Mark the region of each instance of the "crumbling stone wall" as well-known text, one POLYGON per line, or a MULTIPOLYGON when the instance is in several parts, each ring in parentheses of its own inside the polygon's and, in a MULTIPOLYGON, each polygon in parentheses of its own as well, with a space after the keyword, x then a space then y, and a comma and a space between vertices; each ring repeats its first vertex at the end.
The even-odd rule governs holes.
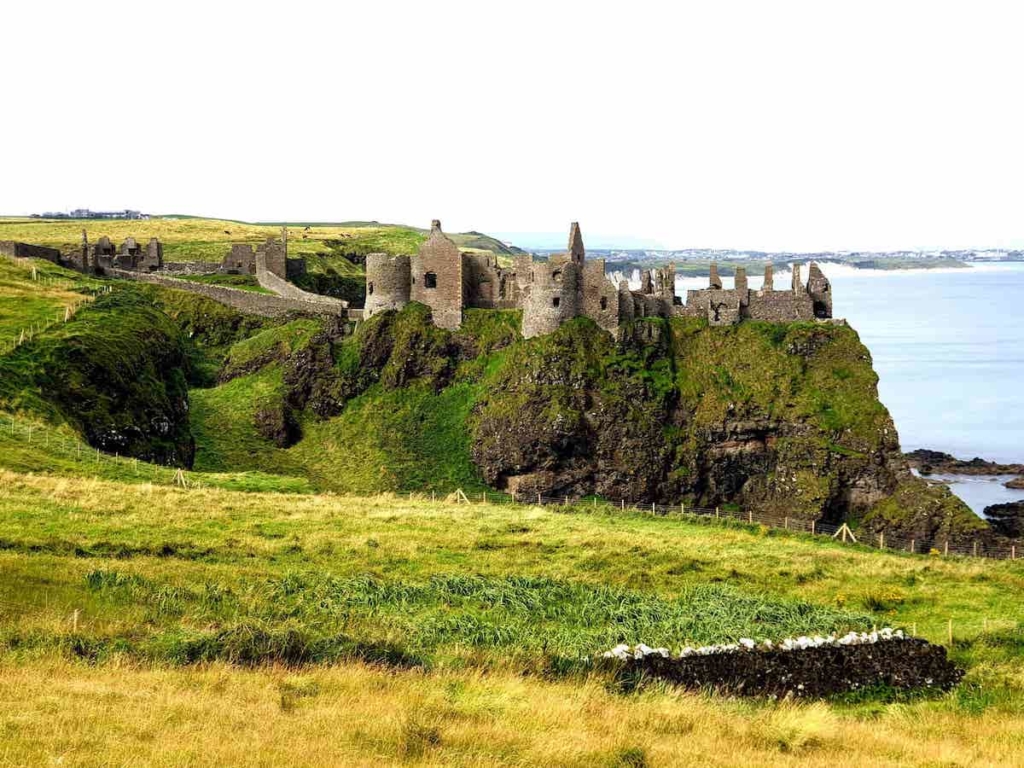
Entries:
POLYGON ((163 250, 162 245, 156 237, 150 239, 140 260, 137 267, 146 271, 156 271, 161 269, 163 265, 163 250))
POLYGON ((346 311, 340 300, 334 300, 334 304, 304 301, 227 287, 177 279, 160 274, 110 268, 105 273, 110 276, 150 283, 201 295, 245 313, 266 317, 282 317, 294 313, 331 316, 346 315, 346 311))
POLYGON ((175 262, 165 261, 161 270, 162 273, 173 275, 203 275, 212 274, 220 269, 215 267, 209 262, 196 261, 190 262, 175 262))
POLYGON ((807 291, 812 300, 812 310, 816 318, 832 318, 832 300, 830 284, 816 263, 812 262, 809 269, 807 291))
POLYGON ((366 256, 366 296, 363 317, 368 318, 380 312, 388 310, 400 310, 409 303, 411 295, 411 258, 406 255, 390 256, 384 253, 373 253, 366 256))
POLYGON ((500 266, 493 254, 483 253, 462 253, 463 287, 465 307, 492 309, 511 309, 518 308, 520 304, 520 291, 515 269, 507 269, 500 266))
POLYGON ((721 281, 715 263, 711 267, 708 289, 688 290, 685 306, 676 308, 675 314, 693 317, 706 317, 711 325, 735 324, 746 318, 774 322, 788 322, 832 318, 832 306, 830 284, 816 263, 812 263, 809 271, 810 281, 806 288, 802 283, 799 264, 794 264, 791 291, 773 291, 773 274, 771 265, 766 266, 764 287, 758 291, 749 290, 745 269, 737 268, 734 289, 721 289, 721 281))
POLYGON ((287 277, 287 254, 285 242, 269 237, 266 242, 257 246, 255 255, 256 269, 257 273, 262 269, 283 279, 287 277))
POLYGON ((229 253, 225 255, 218 271, 225 274, 256 275, 256 263, 255 252, 252 246, 248 244, 233 244, 229 253))
POLYGON ((461 325, 464 302, 463 262, 459 247, 442 232, 440 221, 434 220, 428 237, 412 260, 411 299, 431 307, 434 324, 441 328, 456 329, 461 325))
POLYGON ((0 253, 15 258, 39 258, 59 264, 61 260, 61 252, 57 249, 13 241, 0 241, 0 253))
POLYGON ((620 323, 619 289, 605 275, 605 259, 594 259, 583 263, 583 314, 596 322, 601 328, 615 333, 620 323))

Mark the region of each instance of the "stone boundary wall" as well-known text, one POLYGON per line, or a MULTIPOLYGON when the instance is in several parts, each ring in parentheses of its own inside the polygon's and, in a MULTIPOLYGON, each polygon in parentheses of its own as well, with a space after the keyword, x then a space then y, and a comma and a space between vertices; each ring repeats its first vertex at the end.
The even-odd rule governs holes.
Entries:
POLYGON ((236 309, 243 313, 267 317, 280 317, 293 313, 324 315, 346 315, 345 310, 340 301, 333 305, 316 302, 302 301, 290 298, 259 293, 222 286, 191 282, 163 275, 115 269, 106 269, 105 274, 115 277, 150 283, 198 294, 236 309))
POLYGON ((0 253, 17 258, 37 258, 46 260, 54 263, 59 264, 61 260, 61 253, 58 249, 35 245, 14 241, 0 241, 0 253))
POLYGON ((800 650, 744 651, 678 658, 651 656, 618 664, 606 664, 624 678, 654 677, 688 688, 698 690, 710 687, 726 693, 760 696, 824 697, 879 686, 900 690, 925 689, 948 691, 959 683, 965 673, 948 660, 945 648, 916 638, 859 645, 816 647, 800 650))
POLYGON ((218 263, 197 261, 193 262, 166 262, 165 260, 161 271, 179 275, 197 275, 214 274, 218 272, 219 267, 218 263))
POLYGON ((262 287, 271 291, 281 297, 306 304, 319 305, 338 314, 343 313, 347 305, 345 301, 335 298, 307 292, 288 282, 265 268, 261 268, 261 260, 257 257, 257 269, 256 274, 257 280, 262 287))

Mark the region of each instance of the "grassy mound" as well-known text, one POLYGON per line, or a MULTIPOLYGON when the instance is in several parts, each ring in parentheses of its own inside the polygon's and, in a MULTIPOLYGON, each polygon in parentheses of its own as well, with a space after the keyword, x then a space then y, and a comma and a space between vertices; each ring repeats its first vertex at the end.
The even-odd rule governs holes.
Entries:
POLYGON ((90 443, 110 453, 131 455, 159 462, 190 466, 195 449, 189 429, 187 380, 191 363, 188 351, 175 323, 138 292, 127 290, 104 294, 77 315, 74 322, 61 325, 23 345, 0 359, 0 400, 7 409, 24 410, 74 425, 90 443))

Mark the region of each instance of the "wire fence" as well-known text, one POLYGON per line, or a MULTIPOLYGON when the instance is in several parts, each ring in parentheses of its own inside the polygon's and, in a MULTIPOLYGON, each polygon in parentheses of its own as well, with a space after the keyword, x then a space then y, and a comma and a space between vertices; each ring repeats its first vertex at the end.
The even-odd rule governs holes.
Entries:
POLYGON ((143 461, 133 457, 123 457, 116 453, 112 455, 79 440, 70 439, 60 434, 55 434, 53 429, 39 425, 21 423, 9 416, 0 417, 0 444, 8 439, 30 446, 38 446, 48 453, 59 455, 78 464, 84 472, 90 467, 110 470, 115 477, 124 478, 195 489, 204 487, 201 479, 192 477, 182 468, 143 461))
MULTIPOLYGON (((955 556, 1010 560, 1024 559, 1024 542, 980 536, 972 540, 928 539, 898 537, 883 532, 871 534, 852 530, 844 523, 833 523, 765 511, 743 510, 733 507, 702 507, 681 502, 673 506, 593 497, 530 495, 489 491, 467 493, 457 490, 447 494, 432 492, 409 492, 409 499, 427 499, 449 503, 557 507, 569 512, 593 511, 635 514, 700 521, 711 524, 757 526, 778 530, 829 538, 848 544, 856 544, 888 551, 939 557, 955 556)), ((191 489, 203 488, 203 480, 182 469, 109 454, 80 441, 53 434, 53 429, 18 422, 14 417, 4 416, 0 418, 0 439, 10 439, 30 445, 37 445, 82 464, 83 468, 105 466, 120 478, 139 480, 191 489)))
POLYGON ((97 295, 111 291, 112 287, 108 285, 92 287, 82 285, 74 280, 40 275, 34 264, 28 264, 26 270, 31 269, 32 280, 41 286, 52 290, 75 294, 76 298, 53 310, 54 314, 46 319, 37 321, 16 330, 13 336, 0 340, 0 355, 6 355, 55 326, 70 322, 81 308, 94 300, 97 295))
MULTIPOLYGON (((978 537, 972 540, 940 538, 924 539, 894 536, 883 532, 873 534, 853 531, 846 523, 833 523, 775 513, 732 507, 701 507, 683 502, 673 505, 582 497, 564 496, 555 497, 538 494, 520 495, 485 491, 470 494, 457 491, 442 498, 449 502, 466 503, 514 504, 536 506, 553 506, 576 510, 588 507, 596 511, 616 511, 660 517, 674 517, 713 523, 755 526, 831 538, 844 543, 861 545, 894 552, 943 557, 955 556, 1015 560, 1024 556, 1024 542, 1005 539, 998 541, 985 537, 978 537)), ((439 499, 435 492, 430 498, 439 499)))

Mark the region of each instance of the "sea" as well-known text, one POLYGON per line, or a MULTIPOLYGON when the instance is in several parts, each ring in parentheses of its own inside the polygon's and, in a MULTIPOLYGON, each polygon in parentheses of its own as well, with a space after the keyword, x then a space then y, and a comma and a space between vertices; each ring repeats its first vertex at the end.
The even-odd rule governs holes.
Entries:
MULTIPOLYGON (((845 265, 823 263, 821 267, 833 286, 833 316, 847 319, 871 353, 879 381, 879 396, 892 414, 905 452, 922 447, 945 452, 964 459, 978 457, 1002 463, 1024 463, 1024 294, 1024 263, 971 263, 963 269, 862 270, 845 265)), ((1002 485, 1009 477, 989 476, 943 476, 953 490, 979 515, 990 504, 1024 499, 1024 491, 1012 491, 1002 485)), ((677 294, 685 296, 686 289, 706 287, 707 279, 678 277, 677 294)), ((776 287, 790 285, 791 273, 777 271, 773 280, 776 287)), ((760 288, 762 277, 750 274, 749 287, 760 288)), ((724 287, 731 287, 731 278, 723 278, 724 287)), ((807 265, 801 269, 806 281, 807 265)))

